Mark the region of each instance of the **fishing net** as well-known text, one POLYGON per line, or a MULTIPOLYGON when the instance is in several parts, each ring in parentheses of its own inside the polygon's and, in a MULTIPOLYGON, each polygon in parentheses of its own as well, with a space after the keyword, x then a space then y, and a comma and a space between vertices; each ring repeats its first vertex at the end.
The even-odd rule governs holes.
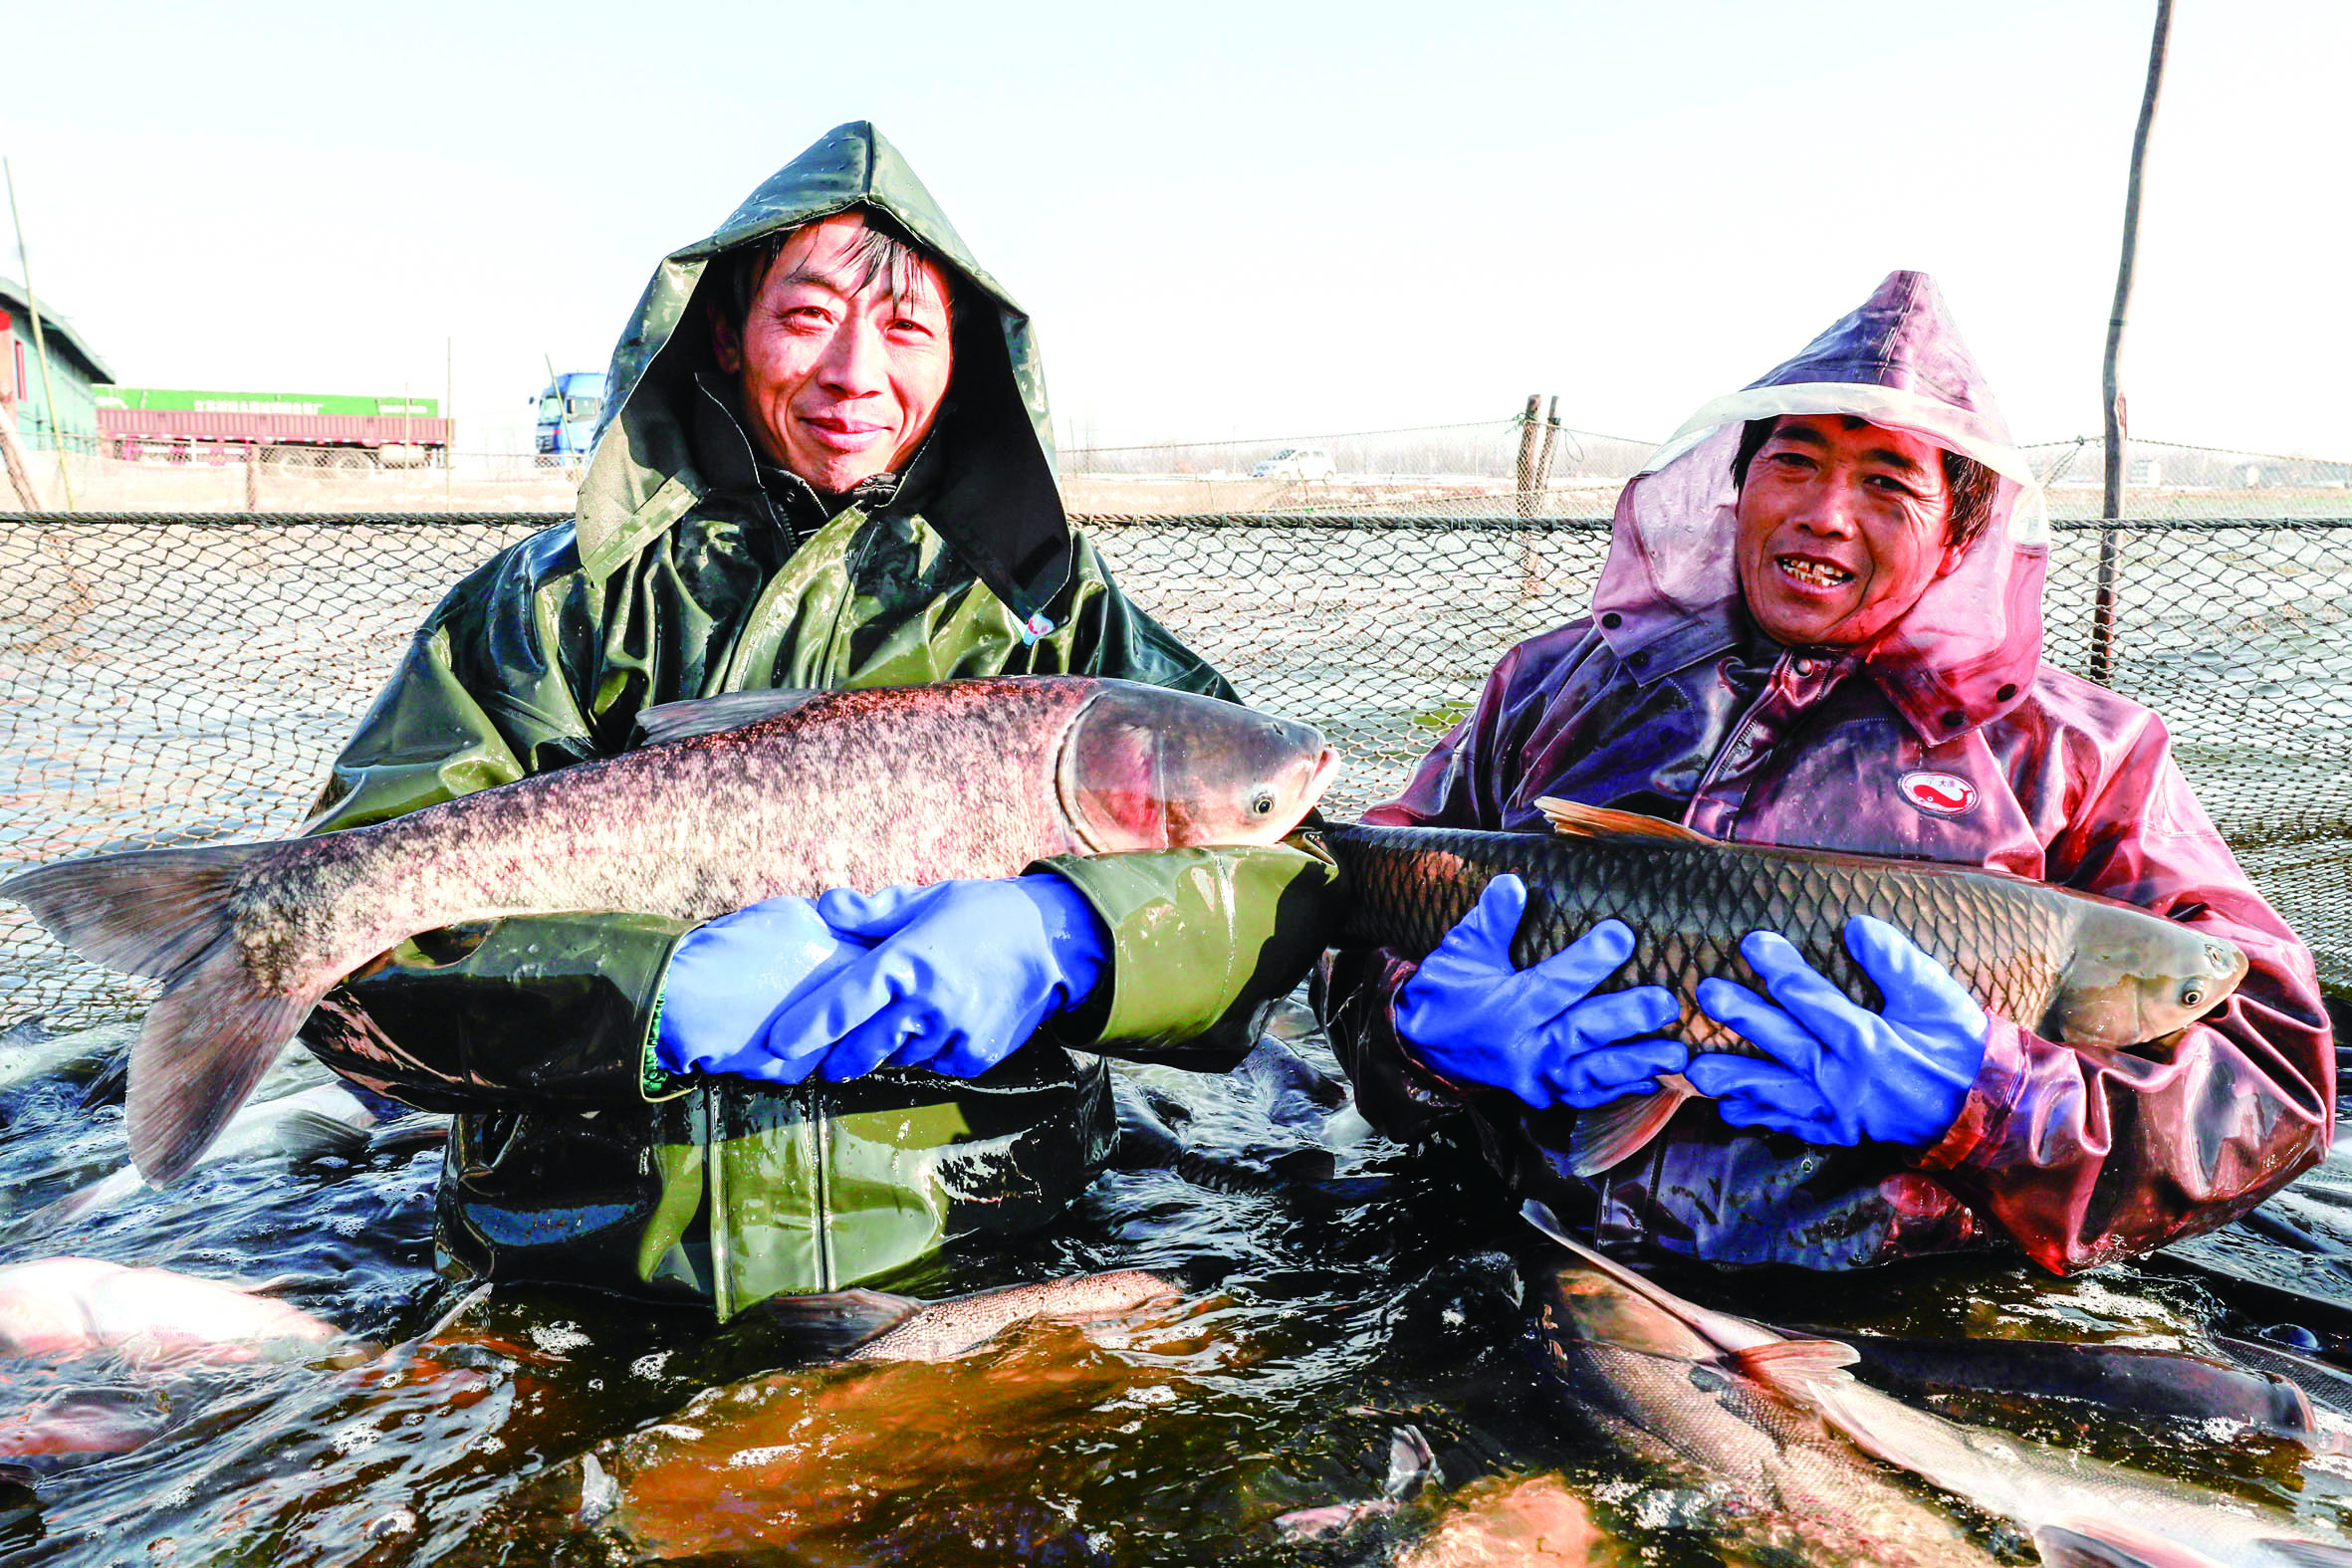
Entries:
MULTIPOLYGON (((431 604, 470 567, 552 520, 546 514, 0 516, 0 871, 101 850, 282 835, 300 822, 333 756, 431 604)), ((2312 945, 2331 987, 2352 987, 2352 517, 2058 522, 2045 600, 2048 658, 2149 704, 2170 724, 2185 770, 2257 884, 2312 945)), ((1385 514, 1115 516, 1086 521, 1125 588, 1231 676, 1255 704, 1322 726, 1348 758, 1332 803, 1343 814, 1394 792, 1427 747, 1463 713, 1502 649, 1583 610, 1608 538, 1599 516, 1519 518, 1506 498, 1483 516, 1390 507, 1385 514)), ((81 1019, 136 1009, 152 989, 71 960, 9 905, 0 909, 0 1023, 36 1012, 81 1019)))

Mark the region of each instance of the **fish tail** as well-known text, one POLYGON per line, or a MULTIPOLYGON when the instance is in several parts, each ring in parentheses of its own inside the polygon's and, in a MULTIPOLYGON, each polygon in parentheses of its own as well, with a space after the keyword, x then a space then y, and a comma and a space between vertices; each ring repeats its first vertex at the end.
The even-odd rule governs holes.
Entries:
POLYGON ((1657 1091, 1645 1095, 1629 1096, 1580 1114, 1572 1127, 1568 1149, 1574 1176, 1589 1177, 1609 1171, 1650 1143, 1665 1127, 1684 1103, 1698 1095, 1697 1089, 1678 1073, 1659 1077, 1657 1091))
POLYGON ((325 985, 294 995, 259 990, 232 935, 225 930, 209 948, 171 979, 149 1012, 131 1054, 124 1121, 133 1163, 147 1181, 159 1187, 177 1180, 196 1164, 324 994, 325 985))
POLYGON ((247 865, 276 846, 250 843, 117 852, 37 866, 0 881, 0 896, 24 904, 51 935, 79 956, 130 975, 168 980, 193 964, 229 930, 229 894, 247 865))
POLYGON ((277 1051, 298 1029, 318 996, 270 994, 259 989, 243 963, 233 929, 232 894, 248 867, 278 846, 264 843, 127 851, 39 866, 0 882, 0 895, 24 903, 49 932, 77 955, 124 972, 167 982, 130 1053, 126 1122, 133 1161, 146 1180, 161 1186, 186 1173, 250 1092, 277 1051))

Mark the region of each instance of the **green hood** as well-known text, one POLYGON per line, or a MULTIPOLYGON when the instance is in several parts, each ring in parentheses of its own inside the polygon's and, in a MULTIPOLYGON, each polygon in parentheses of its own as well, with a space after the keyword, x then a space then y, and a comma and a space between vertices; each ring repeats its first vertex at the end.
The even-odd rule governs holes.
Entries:
POLYGON ((955 367, 946 404, 918 462, 927 469, 919 500, 926 517, 993 591, 1023 617, 1034 616, 1060 590, 1071 570, 1072 542, 1054 477, 1053 440, 1043 370, 1028 317, 975 259, 903 157, 865 120, 837 126, 757 188, 711 235, 670 253, 656 268, 610 360, 603 422, 578 500, 577 538, 584 571, 599 582, 677 521, 706 488, 691 456, 689 402, 694 373, 714 367, 695 296, 714 258, 836 212, 861 207, 884 213, 948 266, 956 298, 955 367))

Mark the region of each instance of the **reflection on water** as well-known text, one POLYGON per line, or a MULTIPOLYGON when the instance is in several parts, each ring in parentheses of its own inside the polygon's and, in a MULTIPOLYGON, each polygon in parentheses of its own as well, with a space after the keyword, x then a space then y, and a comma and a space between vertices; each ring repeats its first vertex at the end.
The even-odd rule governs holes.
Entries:
MULTIPOLYGON (((1184 1286, 1182 1298, 1084 1326, 1032 1321, 952 1364, 812 1364, 757 1314, 719 1331, 698 1315, 576 1290, 518 1286, 479 1291, 433 1273, 432 1199, 439 1154, 412 1148, 206 1168, 167 1194, 141 1193, 41 1236, 30 1217, 120 1158, 119 1105, 82 1109, 88 1062, 1 1092, 0 1191, 10 1196, 0 1263, 68 1251, 247 1281, 282 1275, 285 1298, 370 1343, 370 1352, 332 1360, 138 1371, 111 1362, 5 1370, 7 1411, 92 1389, 157 1434, 129 1454, 32 1456, 0 1490, 0 1553, 23 1563, 695 1563, 1714 1562, 1739 1545, 1704 1477, 1657 1465, 1564 1409, 1527 1356, 1522 1273, 1556 1261, 1474 1165, 1347 1139, 1296 1081, 1121 1067, 1121 1091, 1229 1177, 1212 1189, 1161 1167, 1110 1172, 1054 1231, 1013 1248, 955 1254, 891 1285, 927 1297, 1083 1271, 1146 1268, 1184 1286), (1320 1146, 1326 1179, 1266 1191, 1225 1191, 1320 1146), (1395 1462, 1425 1443, 1427 1469, 1395 1462)), ((1990 1261, 1835 1277, 1663 1275, 1676 1290, 1760 1318, 1910 1336, 2073 1340, 2212 1353, 2215 1333, 2273 1329, 2286 1295, 2246 1296, 2210 1267, 2120 1266, 2068 1281, 1990 1261)), ((1985 1393, 1942 1398, 1945 1413, 2335 1521, 2352 1518, 2352 1466, 2224 1423, 2132 1422, 2069 1400, 1985 1393)), ((2304 1291, 2300 1322, 2323 1352, 2352 1321, 2319 1297, 2352 1297, 2328 1263, 2242 1230, 2221 1244, 2304 1291)), ((2296 1226, 2332 1241, 2352 1188, 2332 1163, 2277 1208, 2296 1226)), ((2013 1528, 1963 1516, 1972 1560, 2030 1561, 2013 1528)), ((1779 1560, 1852 1560, 1818 1540, 1779 1560)), ((1328 1072, 1330 1057, 1311 1036, 1294 1048, 1328 1072)))

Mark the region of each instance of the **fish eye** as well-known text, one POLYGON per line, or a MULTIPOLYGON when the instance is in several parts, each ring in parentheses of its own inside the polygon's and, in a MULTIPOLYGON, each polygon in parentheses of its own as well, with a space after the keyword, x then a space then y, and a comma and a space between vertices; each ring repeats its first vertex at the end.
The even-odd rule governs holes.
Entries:
POLYGON ((2181 1002, 2184 1006, 2195 1007, 2202 1005, 2205 994, 2197 984, 2191 982, 2181 993, 2181 1002))
POLYGON ((1271 788, 1261 786, 1253 794, 1249 803, 1252 814, 1260 817, 1271 815, 1275 808, 1275 795, 1271 788))

